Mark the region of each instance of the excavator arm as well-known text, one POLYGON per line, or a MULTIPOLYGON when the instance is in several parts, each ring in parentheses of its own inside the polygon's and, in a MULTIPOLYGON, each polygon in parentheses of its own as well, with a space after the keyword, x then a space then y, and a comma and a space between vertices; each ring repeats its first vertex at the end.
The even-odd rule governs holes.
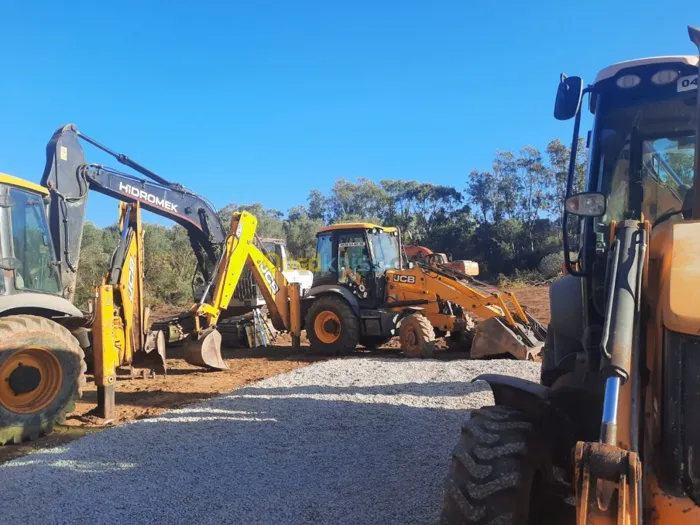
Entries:
POLYGON ((228 368, 220 355, 221 336, 216 327, 220 315, 229 305, 244 268, 248 267, 262 293, 271 316, 273 325, 277 330, 290 331, 294 346, 299 347, 301 328, 300 293, 300 284, 288 282, 282 271, 255 245, 257 219, 248 212, 237 212, 233 214, 231 225, 217 269, 216 278, 209 284, 215 286, 209 303, 205 301, 209 294, 207 289, 198 304, 193 305, 190 314, 194 319, 194 328, 190 333, 185 344, 185 359, 190 363, 213 368, 223 369, 228 368))
POLYGON ((225 238, 223 226, 213 206, 205 199, 180 185, 166 180, 122 154, 116 153, 80 132, 75 125, 70 124, 57 129, 46 147, 47 160, 41 182, 52 193, 49 214, 52 236, 64 286, 63 295, 71 301, 75 291, 81 241, 89 191, 95 191, 126 202, 139 202, 142 208, 173 221, 186 229, 202 275, 208 283, 214 276, 225 238), (142 179, 114 169, 95 164, 88 164, 80 143, 81 139, 89 143, 115 158, 120 163, 133 169, 148 179, 142 179))
POLYGON ((288 283, 282 271, 254 243, 257 221, 253 215, 245 212, 241 213, 237 212, 233 216, 231 224, 230 233, 227 237, 221 264, 216 279, 216 284, 211 303, 201 303, 195 306, 197 313, 207 316, 210 324, 216 324, 221 312, 228 307, 238 282, 245 266, 248 265, 269 309, 274 327, 279 330, 290 330, 290 312, 288 306, 288 283))

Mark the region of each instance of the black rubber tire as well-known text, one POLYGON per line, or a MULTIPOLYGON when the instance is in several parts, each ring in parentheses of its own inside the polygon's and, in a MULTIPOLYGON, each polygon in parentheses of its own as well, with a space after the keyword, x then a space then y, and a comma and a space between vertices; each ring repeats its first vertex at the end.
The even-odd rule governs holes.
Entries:
POLYGON ((465 324, 462 330, 453 332, 448 337, 448 347, 450 351, 459 352, 470 352, 472 344, 477 326, 475 320, 468 315, 465 315, 465 324))
POLYGON ((432 325, 428 319, 423 315, 419 313, 413 313, 402 319, 399 332, 401 344, 401 348, 405 356, 415 358, 429 358, 434 356, 435 348, 435 333, 432 325), (413 332, 416 338, 415 345, 410 345, 407 341, 409 331, 413 332))
POLYGON ((58 394, 45 408, 33 413, 20 414, 9 410, 0 402, 0 445, 11 443, 19 444, 23 441, 36 439, 42 435, 51 433, 55 425, 63 423, 67 415, 74 410, 76 401, 80 399, 85 382, 86 365, 84 359, 84 353, 77 340, 66 328, 47 318, 31 315, 12 315, 0 319, 0 369, 5 361, 17 350, 32 346, 40 347, 50 350, 61 364, 62 380, 58 394))
POLYGON ((345 299, 339 296, 325 295, 314 300, 306 313, 305 328, 311 351, 325 355, 340 355, 352 352, 359 343, 359 318, 345 299), (314 322, 317 316, 325 311, 333 312, 338 318, 340 325, 340 333, 337 339, 332 343, 323 343, 314 331, 314 322))
POLYGON ((360 336, 359 340, 359 344, 367 349, 372 350, 384 345, 389 342, 392 338, 391 336, 387 337, 383 336, 360 336))
POLYGON ((537 440, 534 426, 523 412, 506 407, 492 406, 472 411, 471 417, 463 426, 459 442, 453 451, 450 469, 445 481, 445 491, 444 504, 441 516, 441 525, 484 525, 488 524, 527 525, 534 522, 535 507, 539 508, 536 501, 531 506, 531 493, 537 467, 537 440))

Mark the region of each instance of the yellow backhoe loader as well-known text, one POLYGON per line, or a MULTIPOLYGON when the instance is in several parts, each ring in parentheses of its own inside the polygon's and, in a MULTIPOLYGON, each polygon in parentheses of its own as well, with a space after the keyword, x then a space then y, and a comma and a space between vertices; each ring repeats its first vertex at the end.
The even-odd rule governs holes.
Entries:
POLYGON ((465 274, 436 262, 406 264, 402 255, 399 229, 366 223, 337 224, 320 229, 317 234, 317 253, 312 262, 313 281, 309 289, 290 291, 290 284, 283 274, 254 243, 256 219, 248 213, 235 213, 220 265, 211 286, 214 290, 209 302, 202 300, 187 313, 158 324, 158 328, 165 330, 165 325, 177 326, 168 342, 186 340, 190 362, 195 362, 198 355, 221 368, 226 367, 220 356, 221 336, 218 329, 220 312, 226 311, 245 264, 249 268, 265 298, 275 329, 293 332, 294 340, 298 339, 297 326, 304 326, 313 352, 328 354, 340 354, 353 351, 358 344, 372 349, 398 334, 403 352, 409 356, 430 357, 434 354, 436 333, 469 340, 474 336, 471 352, 473 358, 507 354, 520 359, 532 359, 537 356, 546 336, 544 328, 523 309, 513 295, 505 295, 465 274), (487 319, 474 330, 471 314, 487 319), (290 311, 291 305, 296 305, 298 296, 299 310, 290 311))
POLYGON ((34 439, 52 430, 55 425, 63 422, 67 414, 72 411, 85 383, 84 347, 88 346, 82 326, 84 320, 82 312, 62 296, 62 285, 47 217, 49 193, 46 188, 12 176, 0 174, 0 265, 2 272, 0 279, 0 445, 34 439))
MULTIPOLYGON (((455 448, 445 484, 445 498, 441 521, 442 525, 498 523, 511 525, 546 524, 690 525, 700 523, 700 429, 695 411, 700 401, 700 244, 700 98, 698 94, 698 55, 653 57, 614 64, 599 72, 593 84, 584 88, 581 78, 561 76, 553 115, 560 120, 575 119, 563 228, 566 275, 552 284, 550 291, 551 319, 544 348, 540 384, 509 376, 485 375, 475 378, 491 385, 496 405, 473 411, 455 448), (585 193, 572 194, 583 94, 589 94, 589 109, 594 115, 585 193)), ((689 28, 690 37, 700 52, 700 29, 689 28)))
MULTIPOLYGON (((342 351, 350 350, 358 343, 368 347, 378 345, 399 334, 402 349, 407 356, 431 357, 434 352, 436 335, 449 335, 454 340, 465 340, 473 358, 504 354, 520 359, 533 359, 537 356, 546 336, 544 328, 522 308, 515 297, 478 281, 442 259, 435 258, 407 263, 402 256, 401 236, 397 228, 364 223, 337 224, 320 229, 317 235, 317 266, 309 296, 330 293, 328 301, 345 305, 343 317, 339 307, 326 313, 310 305, 302 310, 306 313, 305 325, 312 348, 332 344, 342 351), (484 319, 475 330, 472 315, 484 319)), ((475 273, 475 264, 470 264, 465 270, 475 273)))

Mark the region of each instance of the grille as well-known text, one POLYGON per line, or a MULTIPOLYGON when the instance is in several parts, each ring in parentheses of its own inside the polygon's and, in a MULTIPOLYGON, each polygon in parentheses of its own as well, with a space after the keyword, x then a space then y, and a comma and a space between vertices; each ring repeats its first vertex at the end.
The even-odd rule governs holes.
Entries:
POLYGON ((670 492, 683 492, 697 504, 700 504, 700 454, 694 453, 700 443, 700 418, 696 415, 700 402, 700 338, 671 332, 667 332, 665 342, 664 377, 663 436, 664 464, 667 470, 665 480, 668 486, 664 488, 670 492))

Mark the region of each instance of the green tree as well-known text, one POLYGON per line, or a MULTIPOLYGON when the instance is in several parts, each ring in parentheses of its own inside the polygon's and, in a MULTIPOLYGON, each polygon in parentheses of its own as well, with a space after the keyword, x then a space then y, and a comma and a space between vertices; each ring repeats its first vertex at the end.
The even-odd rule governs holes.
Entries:
POLYGON ((284 214, 278 210, 265 208, 261 203, 245 204, 230 203, 218 211, 226 232, 229 229, 232 216, 235 211, 247 211, 257 218, 258 222, 257 227, 257 234, 259 237, 280 238, 284 238, 284 229, 283 222, 284 214))
POLYGON ((306 210, 303 206, 298 206, 290 209, 287 220, 284 223, 284 228, 287 246, 289 252, 295 259, 307 259, 315 256, 316 246, 316 231, 324 225, 322 220, 318 218, 314 219, 309 216, 306 210))
MULTIPOLYGON (((561 228, 566 192, 571 149, 560 141, 558 138, 549 142, 546 149, 548 158, 548 168, 553 187, 553 194, 550 206, 550 212, 555 218, 557 225, 561 228)), ((579 138, 575 168, 575 173, 573 189, 573 194, 584 191, 587 166, 587 152, 584 138, 579 138)))

